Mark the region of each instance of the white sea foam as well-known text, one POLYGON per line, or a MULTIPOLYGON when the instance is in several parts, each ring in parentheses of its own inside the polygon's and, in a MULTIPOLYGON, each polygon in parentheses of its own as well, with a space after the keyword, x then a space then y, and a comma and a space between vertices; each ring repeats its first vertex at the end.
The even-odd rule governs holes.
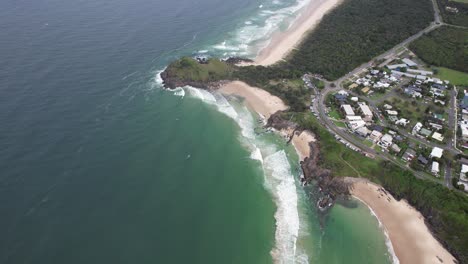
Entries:
POLYGON ((179 87, 178 86, 175 90, 174 88, 174 95, 182 97, 186 96, 185 95, 185 90, 183 88, 179 87))
POLYGON ((275 247, 272 251, 272 255, 278 263, 297 263, 298 260, 304 260, 304 257, 300 257, 296 255, 296 242, 298 237, 299 227, 299 217, 297 205, 298 199, 294 177, 291 172, 291 167, 284 151, 285 150, 281 150, 265 158, 264 163, 265 172, 270 176, 266 178, 270 183, 277 206, 277 210, 275 214, 276 224, 276 229, 275 236, 276 242, 275 247))
POLYGON ((298 11, 306 6, 310 0, 298 0, 292 5, 278 9, 272 6, 278 6, 282 3, 276 0, 275 0, 270 7, 261 6, 256 14, 251 17, 239 28, 235 31, 231 33, 229 37, 224 40, 220 43, 212 46, 214 49, 220 51, 228 51, 230 56, 255 56, 263 47, 267 45, 269 40, 273 34, 283 22, 292 22, 298 11), (258 23, 253 24, 252 21, 256 21, 260 19, 261 21, 258 23))
POLYGON ((254 145, 254 149, 251 154, 250 157, 251 159, 260 161, 263 165, 263 159, 260 149, 254 145))

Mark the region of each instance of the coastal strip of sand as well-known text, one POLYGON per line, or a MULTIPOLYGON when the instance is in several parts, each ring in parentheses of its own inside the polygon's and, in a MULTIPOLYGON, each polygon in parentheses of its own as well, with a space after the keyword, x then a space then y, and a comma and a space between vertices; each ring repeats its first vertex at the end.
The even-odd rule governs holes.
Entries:
MULTIPOLYGON (((400 263, 454 263, 455 258, 434 238, 424 222, 423 216, 405 201, 397 201, 381 187, 377 185, 362 179, 349 178, 353 183, 352 194, 368 206, 376 215, 389 237, 396 255, 400 263)), ((259 53, 254 64, 271 65, 283 59, 302 39, 307 32, 311 30, 326 13, 343 0, 312 0, 310 4, 306 7, 291 27, 286 32, 279 32, 274 35, 268 46, 259 53)), ((239 81, 226 83, 219 91, 224 94, 240 96, 246 99, 247 105, 267 119, 276 112, 287 108, 280 98, 276 97, 261 89, 253 87, 239 81)), ((309 143, 315 141, 313 134, 307 131, 296 132, 292 139, 292 143, 295 147, 301 160, 310 155, 310 148, 309 143)), ((293 129, 280 131, 284 136, 291 136, 293 129)))
POLYGON ((404 200, 398 201, 382 187, 364 179, 350 178, 346 178, 353 183, 351 192, 353 196, 365 203, 375 214, 385 229, 389 237, 396 255, 401 263, 454 263, 455 258, 434 238, 424 221, 424 217, 404 200))
POLYGON ((274 33, 270 41, 266 47, 260 51, 257 57, 254 61, 254 64, 260 65, 264 65, 264 66, 273 64, 285 58, 291 50, 295 48, 299 44, 309 31, 313 30, 314 28, 326 13, 343 1, 341 0, 311 0, 307 6, 302 10, 296 19, 286 31, 279 31, 274 33))
POLYGON ((234 81, 226 84, 221 87, 218 91, 224 94, 229 95, 234 95, 239 96, 245 98, 247 105, 253 109, 256 112, 260 114, 267 119, 273 114, 278 111, 282 110, 286 110, 288 108, 281 99, 277 97, 272 95, 266 91, 262 89, 250 86, 243 82, 239 81, 234 81))
MULTIPOLYGON (((288 107, 281 99, 276 96, 272 95, 265 90, 250 86, 243 82, 239 81, 233 81, 222 86, 218 91, 224 94, 239 96, 245 99, 247 105, 256 112, 261 115, 267 120, 270 116, 278 111, 286 110, 288 107)), ((287 138, 293 137, 291 141, 297 151, 301 161, 310 155, 310 148, 309 143, 315 141, 313 134, 308 131, 295 131, 291 128, 280 132, 287 138)))

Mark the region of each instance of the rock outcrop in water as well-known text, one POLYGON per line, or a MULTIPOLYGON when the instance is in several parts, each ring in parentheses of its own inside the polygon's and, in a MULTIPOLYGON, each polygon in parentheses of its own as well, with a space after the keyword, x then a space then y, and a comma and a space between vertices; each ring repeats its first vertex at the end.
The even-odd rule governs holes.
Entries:
MULTIPOLYGON (((310 151, 310 157, 305 158, 301 163, 301 167, 304 175, 303 182, 307 184, 315 181, 320 191, 321 196, 318 203, 318 207, 322 209, 326 208, 334 204, 335 200, 341 196, 349 196, 351 183, 345 181, 344 178, 333 176, 331 170, 322 167, 321 165, 320 142, 318 141, 309 143, 310 151)), ((284 129, 294 129, 295 131, 299 129, 297 124, 291 121, 283 119, 280 112, 277 112, 270 117, 267 124, 269 126, 279 130, 284 129)))

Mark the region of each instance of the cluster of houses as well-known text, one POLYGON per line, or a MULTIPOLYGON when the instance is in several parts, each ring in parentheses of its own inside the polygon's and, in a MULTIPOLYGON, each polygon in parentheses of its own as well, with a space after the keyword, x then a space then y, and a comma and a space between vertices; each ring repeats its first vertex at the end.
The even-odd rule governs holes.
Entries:
POLYGON ((378 90, 388 88, 398 82, 399 78, 390 74, 386 72, 375 69, 370 69, 368 74, 366 76, 359 78, 347 88, 352 89, 360 88, 361 92, 368 95, 373 94, 374 90, 378 90))
POLYGON ((461 166, 460 175, 458 183, 460 185, 464 185, 464 190, 467 191, 468 191, 468 174, 467 176, 468 170, 468 159, 464 158, 461 158, 460 161, 461 166))
POLYGON ((373 113, 369 106, 364 102, 359 102, 358 97, 351 97, 349 104, 347 99, 349 95, 346 91, 342 90, 335 94, 335 100, 340 107, 341 111, 345 117, 346 124, 350 130, 361 136, 366 137, 371 131, 366 127, 373 123, 373 113))
POLYGON ((437 104, 444 106, 446 105, 445 99, 447 94, 447 82, 443 84, 436 83, 428 81, 429 80, 424 81, 416 80, 415 82, 403 87, 403 91, 407 96, 418 99, 424 97, 423 94, 427 94, 428 96, 426 98, 433 101, 436 105, 437 104))
POLYGON ((468 91, 464 90, 464 96, 461 100, 460 104, 461 116, 459 121, 459 125, 461 133, 461 138, 462 142, 461 147, 467 149, 468 149, 468 91))
POLYGON ((426 139, 431 138, 436 141, 441 142, 445 141, 444 140, 444 136, 440 133, 437 131, 442 129, 444 127, 443 126, 437 123, 428 122, 429 125, 430 123, 431 128, 435 130, 434 132, 430 129, 424 127, 422 123, 418 122, 413 128, 412 130, 412 134, 419 137, 420 138, 426 139))

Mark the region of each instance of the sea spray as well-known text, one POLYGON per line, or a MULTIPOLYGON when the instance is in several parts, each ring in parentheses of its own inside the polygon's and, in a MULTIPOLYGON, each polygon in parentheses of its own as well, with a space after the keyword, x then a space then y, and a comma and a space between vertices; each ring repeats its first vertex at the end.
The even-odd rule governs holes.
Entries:
MULTIPOLYGON (((192 97, 199 99, 208 104, 214 106, 220 112, 231 118, 239 125, 241 131, 240 143, 250 150, 251 154, 249 158, 259 161, 264 172, 265 186, 271 193, 277 206, 277 210, 274 216, 276 221, 275 240, 275 245, 271 252, 273 258, 276 263, 308 263, 309 256, 306 253, 306 249, 298 248, 297 243, 300 233, 301 222, 298 204, 298 196, 297 183, 291 168, 290 162, 286 154, 285 150, 270 140, 266 140, 264 134, 260 133, 256 134, 254 131, 256 124, 253 115, 244 104, 234 99, 230 102, 222 95, 216 92, 212 93, 201 89, 187 86, 182 88, 192 97)), ((306 226, 305 221, 304 219, 301 225, 306 226)))
POLYGON ((296 253, 296 242, 298 237, 299 227, 299 216, 297 208, 297 196, 296 187, 289 162, 283 149, 265 158, 264 164, 265 172, 271 176, 268 179, 274 191, 273 192, 277 205, 277 210, 275 214, 276 224, 276 233, 275 231, 276 244, 272 254, 278 263, 295 263, 296 253))

